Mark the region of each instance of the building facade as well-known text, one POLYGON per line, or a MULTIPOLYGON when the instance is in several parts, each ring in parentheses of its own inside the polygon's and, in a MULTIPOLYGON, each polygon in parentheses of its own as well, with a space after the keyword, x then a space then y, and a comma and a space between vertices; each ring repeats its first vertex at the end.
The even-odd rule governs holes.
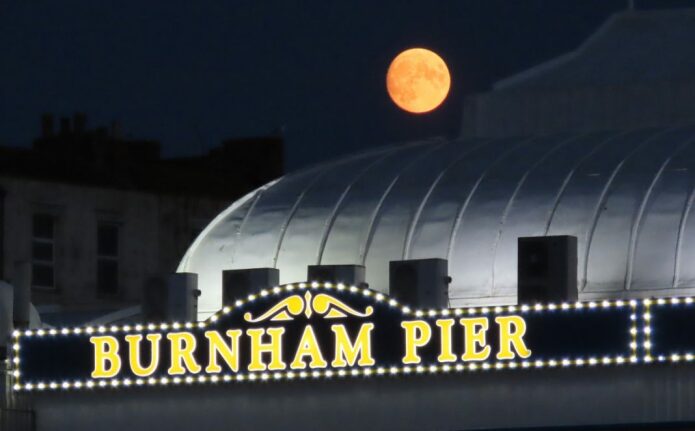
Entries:
POLYGON ((246 191, 282 174, 282 143, 278 137, 228 141, 207 155, 196 157, 161 159, 157 142, 121 138, 117 129, 87 129, 84 115, 78 114, 72 119, 62 119, 60 129, 54 132, 52 116, 43 117, 42 133, 31 149, 0 148, 0 232, 0 279, 15 280, 28 265, 31 276, 32 301, 45 318, 64 319, 67 311, 76 320, 83 310, 85 318, 140 303, 144 285, 153 277, 163 277, 174 271, 186 248, 216 213, 246 191))

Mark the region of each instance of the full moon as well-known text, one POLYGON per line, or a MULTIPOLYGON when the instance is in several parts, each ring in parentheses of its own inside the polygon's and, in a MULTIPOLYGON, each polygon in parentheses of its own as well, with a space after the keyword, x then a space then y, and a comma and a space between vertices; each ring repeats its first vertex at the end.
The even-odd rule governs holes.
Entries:
POLYGON ((421 48, 413 48, 401 52, 390 64, 386 78, 387 91, 395 104, 405 111, 418 114, 432 111, 444 101, 449 91, 451 82, 449 71, 443 59, 435 53, 429 50, 421 48))

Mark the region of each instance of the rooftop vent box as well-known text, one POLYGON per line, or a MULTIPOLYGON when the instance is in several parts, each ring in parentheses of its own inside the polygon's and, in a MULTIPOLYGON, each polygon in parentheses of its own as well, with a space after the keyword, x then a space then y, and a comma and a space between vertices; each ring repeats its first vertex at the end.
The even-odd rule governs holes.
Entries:
POLYGON ((577 238, 573 236, 542 236, 538 237, 519 237, 518 242, 518 303, 555 302, 574 302, 578 300, 577 277, 577 238))
POLYGON ((365 277, 366 271, 364 266, 360 265, 309 265, 307 275, 308 281, 312 282, 314 281, 323 282, 342 283, 346 285, 365 286, 365 277))
POLYGON ((389 285, 389 293, 401 303, 418 308, 442 308, 448 306, 448 289, 451 279, 448 274, 448 261, 444 259, 418 259, 415 260, 391 261, 389 269, 390 274, 389 285))
POLYGON ((224 270, 222 275, 223 281, 223 305, 229 305, 239 299, 244 298, 260 290, 270 288, 278 285, 280 273, 278 269, 272 268, 252 268, 246 269, 224 270))

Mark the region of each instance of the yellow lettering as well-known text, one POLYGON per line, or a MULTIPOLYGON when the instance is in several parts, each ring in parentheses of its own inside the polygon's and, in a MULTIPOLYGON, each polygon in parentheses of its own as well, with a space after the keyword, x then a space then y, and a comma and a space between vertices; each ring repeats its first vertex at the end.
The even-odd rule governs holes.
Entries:
POLYGON ((196 346, 196 340, 193 334, 185 332, 178 333, 169 333, 167 337, 171 342, 171 365, 167 372, 171 375, 185 374, 187 370, 192 373, 200 373, 201 367, 196 361, 194 357, 194 353, 196 346))
POLYGON ((438 357, 438 362, 455 362, 457 358, 456 357, 452 350, 452 328, 455 322, 454 319, 442 319, 436 321, 436 325, 440 328, 440 353, 438 357))
POLYGON ((513 315, 514 316, 504 316, 496 317, 495 321, 499 325, 500 345, 497 355, 497 359, 514 359, 515 355, 512 349, 512 347, 521 358, 528 358, 531 354, 531 350, 528 349, 523 339, 526 329, 526 325, 525 321, 522 317, 513 315))
POLYGON ((94 378, 108 378, 116 376, 119 372, 121 368, 121 361, 118 355, 119 345, 115 337, 109 336, 95 336, 90 338, 90 342, 94 345, 94 369, 91 375, 94 378))
POLYGON ((140 361, 141 352, 140 349, 140 344, 143 338, 139 333, 135 335, 127 335, 125 338, 129 345, 129 357, 130 367, 134 375, 141 377, 145 377, 154 373, 159 364, 159 342, 162 338, 162 334, 149 334, 145 337, 150 343, 151 349, 150 362, 148 366, 143 367, 140 361))
POLYGON ((226 343, 219 332, 215 331, 206 331, 205 335, 209 343, 209 362, 205 370, 208 373, 219 373, 223 370, 217 361, 218 353, 232 371, 237 372, 239 368, 239 357, 238 353, 239 345, 239 340, 242 330, 229 330, 225 333, 230 339, 230 344, 226 343))
POLYGON ((350 340, 344 325, 332 325, 331 328, 335 335, 335 355, 331 365, 334 367, 339 367, 354 366, 355 362, 360 366, 370 366, 375 364, 375 361, 371 355, 371 332, 374 327, 374 323, 366 323, 361 326, 353 344, 350 340), (359 361, 356 360, 359 354, 359 361))
POLYGON ((282 370, 286 368, 286 364, 282 361, 282 336, 285 332, 285 328, 276 327, 265 329, 259 328, 249 329, 246 331, 251 340, 251 360, 248 369, 249 371, 282 370), (267 365, 262 361, 262 353, 270 353, 271 357, 270 363, 267 365), (270 343, 263 343, 261 339, 266 332, 271 338, 270 343))
POLYGON ((413 321, 405 321, 400 324, 405 330, 405 354, 402 361, 405 364, 419 364, 421 361, 421 357, 416 353, 418 348, 426 345, 431 340, 431 328, 427 322, 420 320, 413 321))
POLYGON ((464 342, 465 346, 462 361, 483 361, 489 357, 491 349, 490 345, 486 345, 486 334, 489 324, 488 319, 484 317, 478 317, 474 318, 464 318, 459 320, 464 329, 464 342))
POLYGON ((294 358, 291 364, 291 369, 302 369, 306 368, 306 362, 304 361, 304 357, 309 356, 311 360, 309 364, 309 368, 325 368, 327 364, 321 352, 312 327, 308 324, 304 331, 294 358))

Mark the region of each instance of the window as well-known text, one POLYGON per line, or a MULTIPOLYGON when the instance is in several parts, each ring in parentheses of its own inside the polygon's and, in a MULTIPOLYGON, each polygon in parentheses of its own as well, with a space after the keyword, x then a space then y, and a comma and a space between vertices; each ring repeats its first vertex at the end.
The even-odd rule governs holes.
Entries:
POLYGON ((32 221, 32 286, 36 288, 47 289, 55 289, 55 216, 48 214, 34 214, 32 221))
POLYGON ((110 223, 99 223, 97 231, 97 285, 98 293, 104 295, 114 295, 118 293, 119 287, 119 234, 120 230, 118 225, 110 223))

